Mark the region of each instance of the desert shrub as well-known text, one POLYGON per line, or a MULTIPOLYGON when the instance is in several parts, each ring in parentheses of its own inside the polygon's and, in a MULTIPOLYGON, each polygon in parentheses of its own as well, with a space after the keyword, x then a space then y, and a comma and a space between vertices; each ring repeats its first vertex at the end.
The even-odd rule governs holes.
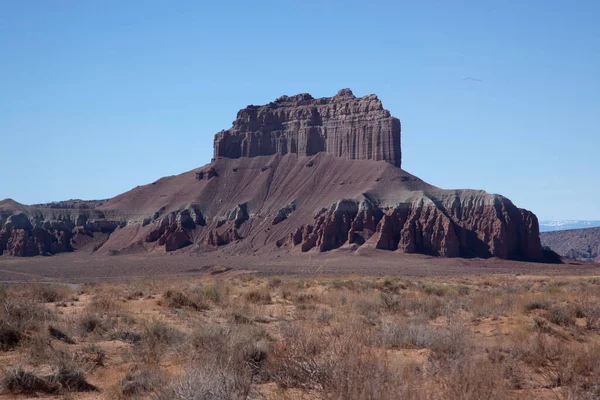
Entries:
POLYGON ((210 309, 210 303, 218 304, 222 304, 228 296, 228 287, 221 283, 217 282, 213 282, 202 285, 191 285, 183 289, 169 289, 164 294, 164 302, 169 307, 179 309, 186 308, 196 310, 205 310, 210 309))
POLYGON ((337 289, 347 289, 351 291, 354 291, 358 289, 358 286, 356 282, 352 280, 347 280, 343 281, 339 280, 332 280, 330 284, 332 288, 337 289))
POLYGON ((141 336, 141 341, 135 349, 137 355, 144 363, 153 364, 159 362, 166 353, 176 350, 178 346, 185 344, 183 333, 161 321, 152 321, 144 326, 141 336))
POLYGON ((86 375, 84 368, 88 362, 77 353, 69 352, 57 349, 50 349, 45 352, 44 358, 44 362, 50 366, 53 371, 50 375, 41 377, 20 367, 12 368, 7 371, 2 382, 3 388, 13 393, 21 393, 30 394, 38 392, 45 393, 54 393, 62 391, 92 391, 97 389, 86 381, 86 375))
POLYGON ((494 364, 487 360, 467 355, 468 356, 458 357, 449 364, 435 365, 436 375, 441 381, 441 393, 438 394, 440 398, 474 400, 484 399, 497 400, 509 398, 505 387, 504 372, 501 364, 494 364))
POLYGON ((551 328, 550 324, 546 319, 538 317, 534 317, 532 321, 532 327, 534 331, 541 333, 551 333, 555 331, 551 328))
POLYGON ((549 282, 541 289, 543 292, 552 293, 554 294, 562 292, 563 290, 562 288, 568 284, 567 282, 561 281, 553 281, 549 282))
POLYGON ((376 283, 376 288, 385 293, 393 294, 394 293, 398 294, 401 290, 405 290, 409 287, 405 283, 397 279, 386 278, 380 283, 376 283))
POLYGON ((196 348, 208 351, 217 358, 221 358, 223 354, 231 360, 233 364, 244 368, 249 367, 252 371, 256 372, 266 358, 269 346, 269 338, 264 328, 255 325, 239 324, 230 324, 225 326, 221 326, 213 325, 196 331, 192 336, 192 341, 196 348))
POLYGON ((449 292, 449 288, 445 286, 433 285, 426 285, 423 289, 423 290, 426 294, 439 296, 441 297, 445 295, 449 292))
POLYGON ((235 310, 227 313, 227 316, 228 322, 236 324, 253 324, 254 320, 249 312, 246 312, 247 309, 241 311, 235 310))
POLYGON ((95 344, 91 344, 84 348, 80 351, 80 355, 87 365, 93 367, 91 368, 101 367, 105 366, 106 354, 104 350, 95 344))
POLYGON ((164 301, 166 306, 172 308, 178 309, 187 308, 195 310, 206 310, 210 308, 208 304, 201 300, 194 300, 189 297, 184 293, 180 291, 172 290, 167 290, 164 295, 164 301))
POLYGON ((259 377, 269 354, 269 340, 263 328, 253 325, 231 323, 226 325, 211 324, 198 327, 190 336, 189 342, 193 348, 186 353, 191 361, 184 375, 175 381, 170 387, 171 392, 185 393, 190 398, 213 399, 246 398, 254 377, 259 377))
POLYGON ((155 371, 142 366, 135 366, 129 370, 121 382, 121 394, 126 398, 137 398, 143 395, 154 391, 158 387, 162 386, 163 384, 159 374, 155 371))
POLYGON ((242 376, 238 375, 233 371, 223 367, 217 363, 205 364, 199 363, 188 367, 182 376, 178 378, 161 392, 161 398, 170 399, 234 400, 242 400, 248 398, 251 386, 251 379, 247 376, 242 376))
POLYGON ((31 291, 33 298, 38 300, 42 302, 48 303, 63 302, 71 299, 73 294, 70 288, 64 285, 42 284, 31 286, 31 291))
POLYGON ((244 298, 249 302, 257 304, 267 304, 271 303, 271 295, 268 288, 258 288, 249 291, 245 294, 244 298))
POLYGON ((579 313, 578 317, 585 318, 586 328, 590 330, 597 328, 598 324, 600 320, 600 301, 596 298, 589 297, 585 297, 578 302, 578 308, 577 312, 579 313))
POLYGON ((0 319, 5 324, 19 331, 35 329, 45 322, 53 317, 52 313, 41 306, 31 299, 15 296, 11 296, 5 298, 0 305, 0 319))
POLYGON ((333 313, 325 309, 321 309, 316 318, 317 321, 321 323, 326 324, 330 322, 331 321, 333 317, 333 313))
POLYGON ((381 292, 383 293, 380 293, 380 298, 382 303, 384 307, 387 311, 394 312, 400 310, 401 308, 400 298, 397 295, 385 292, 381 292))
POLYGON ((115 300, 118 296, 116 293, 108 293, 98 294, 93 297, 87 307, 88 311, 102 314, 111 312, 116 311, 120 309, 120 304, 115 300))
POLYGON ((203 285, 195 290, 203 298, 212 302, 216 304, 221 304, 225 301, 227 297, 229 292, 229 288, 223 284, 218 282, 214 282, 203 285))
POLYGON ((131 291, 126 295, 126 299, 129 300, 135 300, 140 299, 144 297, 144 292, 142 291, 131 291))
POLYGON ((389 362, 385 357, 366 347, 354 339, 346 338, 341 342, 335 345, 327 365, 326 378, 322 383, 324 391, 331 394, 329 398, 341 400, 346 399, 383 399, 397 398, 408 399, 417 397, 410 395, 409 388, 417 389, 418 385, 414 382, 408 383, 409 375, 404 375, 402 370, 392 368, 389 362))
POLYGON ((412 293, 401 298, 404 304, 404 309, 411 314, 415 316, 424 316, 430 319, 435 319, 441 315, 445 304, 438 296, 422 296, 412 293))
POLYGON ((268 282, 268 286, 270 289, 274 289, 280 286, 281 286, 282 282, 281 278, 277 277, 272 277, 268 282))
POLYGON ((9 351, 14 349, 20 342, 22 338, 22 334, 20 331, 9 326, 5 322, 0 322, 0 351, 9 351))
POLYGON ((76 343, 69 335, 65 333, 61 330, 51 325, 49 326, 48 327, 48 331, 51 337, 64 342, 68 344, 74 344, 76 343))
POLYGON ((421 321, 400 322, 385 322, 381 327, 375 340, 381 345, 385 347, 396 348, 403 348, 428 349, 432 350, 434 358, 456 358, 468 350, 471 344, 471 334, 464 326, 458 323, 453 323, 446 327, 434 326, 421 321))
POLYGON ((463 285, 458 287, 458 294, 461 296, 466 296, 470 294, 470 288, 467 286, 466 286, 463 285))
POLYGON ((573 312, 573 310, 566 306, 553 306, 546 312, 547 319, 551 322, 557 325, 568 326, 573 325, 575 322, 573 312))
POLYGON ((434 337, 429 347, 433 351, 434 358, 441 359, 455 359, 465 354, 473 349, 472 336, 470 330, 463 325, 457 322, 451 324, 447 327, 441 328, 434 337))
POLYGON ((22 349, 26 359, 29 363, 35 366, 39 366, 46 363, 46 361, 52 359, 54 356, 54 352, 49 334, 47 330, 36 332, 23 339, 22 349))
POLYGON ((550 302, 546 300, 534 300, 532 301, 527 303, 524 307, 525 311, 540 310, 546 310, 550 308, 550 302))
POLYGON ((308 327, 291 324, 284 327, 282 340, 275 343, 272 356, 269 360, 267 368, 270 379, 283 387, 312 388, 318 387, 322 390, 331 378, 330 373, 331 364, 325 354, 329 341, 322 340, 318 332, 313 330, 308 327))
POLYGON ((303 305, 306 305, 310 303, 314 303, 317 299, 317 297, 315 294, 302 292, 300 293, 293 297, 294 304, 295 303, 303 305))
POLYGON ((144 341, 151 341, 167 345, 172 345, 176 343, 183 338, 183 334, 181 332, 165 323, 160 321, 154 321, 147 325, 145 328, 143 336, 142 336, 144 341))
POLYGON ((138 344, 141 342, 142 338, 141 334, 132 331, 124 330, 126 331, 121 330, 112 332, 108 335, 109 340, 118 340, 127 343, 134 344, 138 344))
POLYGON ((7 370, 4 377, 1 382, 2 389, 14 394, 30 394, 43 393, 52 394, 58 392, 59 386, 42 378, 39 377, 32 372, 24 370, 22 367, 12 367, 7 370))
POLYGON ((431 347, 433 342, 438 334, 437 328, 432 327, 421 321, 412 321, 407 323, 404 321, 387 321, 380 326, 378 338, 379 345, 392 348, 414 348, 419 349, 431 347))
POLYGON ((198 351, 212 351, 222 346, 226 336, 226 330, 222 326, 215 324, 203 324, 196 328, 190 335, 189 342, 192 346, 192 347, 198 351))
POLYGON ((67 391, 80 392, 99 391, 94 385, 87 382, 85 372, 80 368, 68 363, 62 363, 57 366, 55 373, 47 379, 50 383, 60 386, 59 387, 63 390, 67 391))
POLYGON ((410 398, 404 384, 405 380, 401 370, 391 367, 385 355, 365 345, 366 341, 360 329, 347 329, 339 336, 324 338, 320 330, 310 326, 295 324, 291 324, 282 331, 282 340, 275 343, 267 364, 267 371, 270 380, 285 388, 299 388, 326 392, 328 398, 341 399, 410 398))
POLYGON ((85 334, 93 333, 103 327, 103 323, 102 319, 98 314, 91 312, 86 312, 78 319, 77 323, 81 331, 85 334))

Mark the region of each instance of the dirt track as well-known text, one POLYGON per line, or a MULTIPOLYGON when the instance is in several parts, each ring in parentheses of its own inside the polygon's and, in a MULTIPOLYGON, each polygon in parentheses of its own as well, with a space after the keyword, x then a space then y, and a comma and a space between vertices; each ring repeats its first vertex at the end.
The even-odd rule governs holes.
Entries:
POLYGON ((600 275, 600 264, 580 262, 560 265, 518 262, 494 259, 437 258, 419 255, 411 255, 374 250, 367 252, 349 253, 341 251, 309 254, 283 254, 268 256, 233 256, 215 253, 197 255, 183 254, 168 254, 101 256, 73 253, 47 257, 21 258, 0 257, 0 281, 34 281, 80 283, 156 277, 166 278, 189 275, 219 274, 228 271, 252 271, 266 275, 326 276, 331 275, 410 276, 426 277, 442 276, 502 274, 545 275, 600 275))

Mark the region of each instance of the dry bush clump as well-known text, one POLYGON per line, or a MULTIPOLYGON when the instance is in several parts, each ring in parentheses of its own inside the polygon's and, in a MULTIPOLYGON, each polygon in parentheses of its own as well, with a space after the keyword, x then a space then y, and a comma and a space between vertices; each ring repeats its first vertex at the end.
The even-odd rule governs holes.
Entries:
POLYGON ((83 335, 90 334, 95 332, 101 328, 103 324, 102 318, 96 313, 87 312, 80 316, 78 321, 78 325, 83 335))
POLYGON ((64 332, 60 329, 51 325, 49 326, 48 327, 48 331, 51 337, 64 342, 68 344, 76 344, 75 340, 71 338, 68 334, 64 332))
POLYGON ((184 287, 172 288, 165 291, 163 297, 163 301, 166 306, 175 309, 182 309, 186 308, 198 311, 209 310, 212 305, 221 305, 227 300, 230 288, 219 282, 210 282, 206 283, 188 285, 184 287))
POLYGON ((264 287, 262 287, 251 290, 245 294, 245 299, 249 302, 256 304, 267 304, 271 303, 272 298, 269 289, 264 287))
POLYGON ((203 298, 193 299, 187 296, 184 292, 180 291, 172 290, 167 290, 164 295, 165 305, 171 308, 177 309, 188 308, 195 310, 208 310, 210 306, 203 298))
POLYGON ((74 294, 72 290, 67 286, 63 285, 43 284, 38 284, 30 287, 31 293, 31 297, 44 303, 52 303, 70 301, 74 299, 74 294))
POLYGON ((61 392, 77 392, 98 391, 97 387, 89 383, 86 378, 86 373, 81 366, 82 362, 74 355, 61 352, 56 352, 53 357, 48 360, 52 369, 52 373, 48 375, 43 376, 32 371, 28 371, 21 366, 11 367, 5 373, 1 383, 2 388, 7 391, 14 394, 27 394, 44 393, 51 394, 61 392))
POLYGON ((104 293, 96 294, 91 300, 87 307, 87 309, 90 313, 105 314, 113 312, 120 310, 121 306, 120 302, 118 300, 118 295, 111 291, 104 293))
POLYGON ((20 342, 22 338, 22 332, 10 326, 7 323, 3 322, 0 325, 0 351, 7 351, 14 350, 20 342))
POLYGON ((58 392, 59 387, 55 384, 37 376, 36 374, 19 366, 9 368, 5 373, 3 378, 0 384, 3 389, 14 394, 28 394, 45 393, 50 394, 58 392))
POLYGON ((141 341, 136 345, 134 355, 140 362, 150 365, 158 364, 166 354, 177 352, 186 343, 184 334, 180 330, 161 321, 154 320, 147 323, 143 326, 143 330, 140 335, 141 341))
POLYGON ((145 395, 155 393, 166 384, 160 372, 142 365, 135 365, 128 371, 121 381, 119 391, 120 397, 127 399, 130 398, 140 398, 145 395))
POLYGON ((80 292, 59 286, 11 287, 0 291, 0 360, 3 392, 30 396, 43 393, 51 398, 78 397, 81 391, 98 390, 103 398, 168 400, 195 399, 291 398, 366 399, 493 399, 536 398, 597 399, 600 394, 600 286, 593 280, 582 278, 557 279, 504 276, 412 279, 386 278, 304 278, 241 276, 192 280, 85 286, 80 292))

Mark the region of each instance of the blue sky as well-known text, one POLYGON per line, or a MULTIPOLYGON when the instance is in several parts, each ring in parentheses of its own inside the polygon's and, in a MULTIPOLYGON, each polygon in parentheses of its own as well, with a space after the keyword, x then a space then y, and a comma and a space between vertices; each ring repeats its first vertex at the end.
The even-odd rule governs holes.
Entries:
POLYGON ((16 1, 0 0, 0 133, 3 166, 0 173, 0 195, 26 204, 73 198, 107 198, 163 176, 177 174, 210 162, 213 133, 230 127, 237 110, 249 104, 264 104, 283 94, 308 92, 317 97, 334 95, 340 88, 350 87, 356 95, 377 94, 389 110, 402 121, 403 168, 440 188, 478 188, 510 197, 516 205, 533 210, 541 219, 600 219, 599 151, 600 147, 600 1, 575 1, 268 1, 16 1))

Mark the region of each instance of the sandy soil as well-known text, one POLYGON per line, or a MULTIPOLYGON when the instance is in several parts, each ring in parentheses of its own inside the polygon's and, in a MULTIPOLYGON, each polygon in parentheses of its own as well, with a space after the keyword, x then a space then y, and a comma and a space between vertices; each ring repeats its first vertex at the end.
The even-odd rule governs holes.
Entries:
POLYGON ((255 272, 264 275, 330 276, 349 275, 436 277, 467 275, 471 276, 497 274, 549 276, 584 275, 600 275, 600 263, 571 262, 563 264, 549 264, 518 262, 496 259, 475 259, 443 258, 395 253, 377 250, 360 251, 352 253, 339 250, 326 253, 293 254, 285 253, 267 256, 232 256, 217 252, 196 255, 179 253, 107 256, 101 256, 76 253, 62 254, 50 257, 18 258, 0 256, 0 282, 45 282, 78 283, 106 281, 117 281, 142 277, 171 277, 213 275, 225 273, 255 272))

